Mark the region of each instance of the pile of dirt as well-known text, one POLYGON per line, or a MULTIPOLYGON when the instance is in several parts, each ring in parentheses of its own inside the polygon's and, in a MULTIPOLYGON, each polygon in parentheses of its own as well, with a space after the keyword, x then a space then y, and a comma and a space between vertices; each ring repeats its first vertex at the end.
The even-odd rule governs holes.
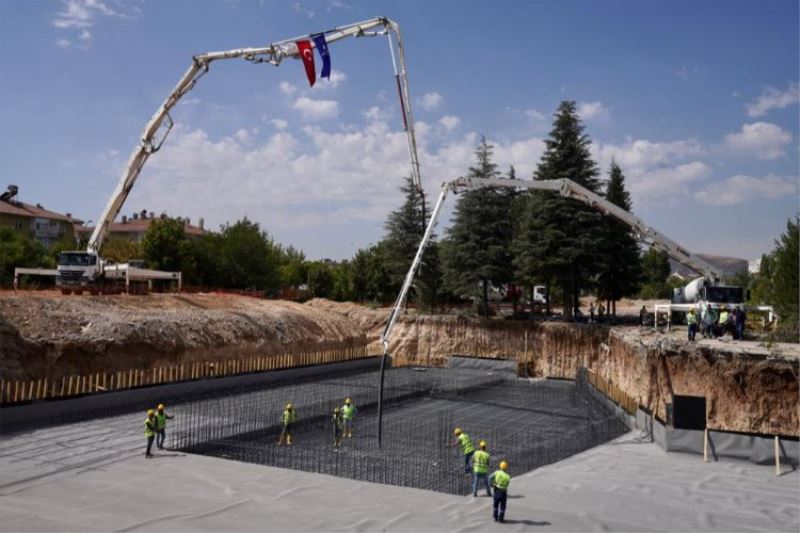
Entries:
POLYGON ((132 368, 146 368, 196 361, 207 361, 281 353, 291 353, 346 346, 363 346, 366 340, 363 330, 343 315, 294 303, 218 294, 61 297, 22 294, 0 296, 0 373, 7 379, 58 378, 64 375, 110 372, 132 368))

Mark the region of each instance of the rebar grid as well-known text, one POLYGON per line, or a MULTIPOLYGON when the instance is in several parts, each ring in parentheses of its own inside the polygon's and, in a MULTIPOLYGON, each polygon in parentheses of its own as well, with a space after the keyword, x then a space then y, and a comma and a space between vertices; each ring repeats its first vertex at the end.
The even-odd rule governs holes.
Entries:
POLYGON ((580 373, 576 382, 520 380, 508 373, 466 369, 421 369, 403 368, 390 370, 386 376, 383 447, 377 448, 376 371, 341 375, 227 395, 216 394, 208 398, 187 402, 175 407, 176 422, 168 433, 172 447, 190 452, 365 481, 419 488, 454 494, 467 494, 471 489, 471 477, 464 474, 463 457, 458 447, 448 447, 456 425, 478 442, 486 439, 494 468, 502 459, 509 462, 511 475, 517 475, 564 458, 617 437, 627 430, 623 423, 587 392, 585 373, 580 373), (359 408, 353 439, 343 439, 343 446, 335 450, 331 412, 349 396, 359 408), (293 429, 293 446, 277 446, 281 412, 289 401, 296 407, 299 418, 293 429))

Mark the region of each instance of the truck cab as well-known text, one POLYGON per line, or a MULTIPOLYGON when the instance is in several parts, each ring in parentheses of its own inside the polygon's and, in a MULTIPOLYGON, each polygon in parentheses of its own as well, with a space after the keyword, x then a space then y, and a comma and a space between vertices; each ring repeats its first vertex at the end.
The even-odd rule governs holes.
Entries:
POLYGON ((84 289, 91 288, 95 283, 101 271, 101 261, 96 253, 84 251, 66 251, 59 254, 56 279, 56 286, 60 288, 63 294, 68 294, 73 291, 78 294, 82 293, 84 289))

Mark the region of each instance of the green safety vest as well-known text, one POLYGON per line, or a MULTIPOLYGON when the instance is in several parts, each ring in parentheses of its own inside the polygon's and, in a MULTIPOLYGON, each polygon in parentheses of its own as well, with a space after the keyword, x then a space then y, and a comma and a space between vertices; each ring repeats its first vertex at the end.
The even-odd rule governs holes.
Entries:
POLYGON ((157 412, 156 417, 156 429, 161 430, 165 429, 166 425, 166 414, 162 412, 157 412))
POLYGON ((727 322, 729 314, 727 311, 722 311, 720 314, 719 318, 719 322, 720 324, 724 324, 727 322))
POLYGON ((356 407, 352 405, 349 405, 345 404, 342 409, 343 418, 346 420, 353 420, 354 417, 356 413, 356 407))
POLYGON ((154 435, 154 421, 156 420, 150 419, 149 417, 145 419, 145 436, 148 437, 153 437, 154 435))
POLYGON ((697 323, 697 318, 696 314, 692 313, 687 313, 687 324, 691 325, 697 323))
POLYGON ((492 475, 493 481, 493 485, 496 489, 503 490, 507 490, 510 483, 511 478, 509 474, 502 470, 496 470, 492 475))
POLYGON ((473 471, 478 474, 484 474, 488 473, 488 470, 490 458, 490 454, 482 450, 477 450, 473 456, 473 471))
POLYGON ((462 448, 464 455, 468 454, 475 450, 473 443, 470 437, 465 433, 460 433, 462 434, 458 437, 458 441, 462 448))
POLYGON ((282 415, 282 423, 285 425, 292 423, 296 421, 297 416, 295 411, 291 411, 285 410, 282 415))

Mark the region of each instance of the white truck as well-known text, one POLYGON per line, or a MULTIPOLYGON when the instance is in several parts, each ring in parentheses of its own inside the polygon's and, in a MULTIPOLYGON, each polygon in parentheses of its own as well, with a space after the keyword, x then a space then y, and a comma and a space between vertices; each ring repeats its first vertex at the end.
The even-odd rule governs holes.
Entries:
MULTIPOLYGON (((180 273, 154 271, 127 264, 113 265, 101 258, 99 253, 110 226, 119 213, 148 158, 160 149, 174 124, 169 112, 184 95, 193 89, 199 79, 208 72, 212 62, 228 59, 243 59, 255 64, 267 63, 278 67, 284 58, 300 58, 297 41, 308 41, 312 49, 316 48, 315 36, 323 35, 327 44, 351 37, 369 37, 385 35, 388 41, 411 162, 412 179, 418 194, 424 198, 419 169, 415 134, 408 83, 404 49, 398 24, 384 16, 339 27, 314 34, 300 36, 256 48, 246 48, 200 54, 193 57, 192 62, 173 90, 147 123, 142 133, 141 140, 131 154, 126 169, 100 217, 85 250, 63 252, 59 257, 55 284, 65 293, 89 291, 93 293, 117 290, 123 277, 128 287, 133 279, 179 279, 180 273)), ((23 274, 30 274, 32 269, 24 269, 23 274)))

